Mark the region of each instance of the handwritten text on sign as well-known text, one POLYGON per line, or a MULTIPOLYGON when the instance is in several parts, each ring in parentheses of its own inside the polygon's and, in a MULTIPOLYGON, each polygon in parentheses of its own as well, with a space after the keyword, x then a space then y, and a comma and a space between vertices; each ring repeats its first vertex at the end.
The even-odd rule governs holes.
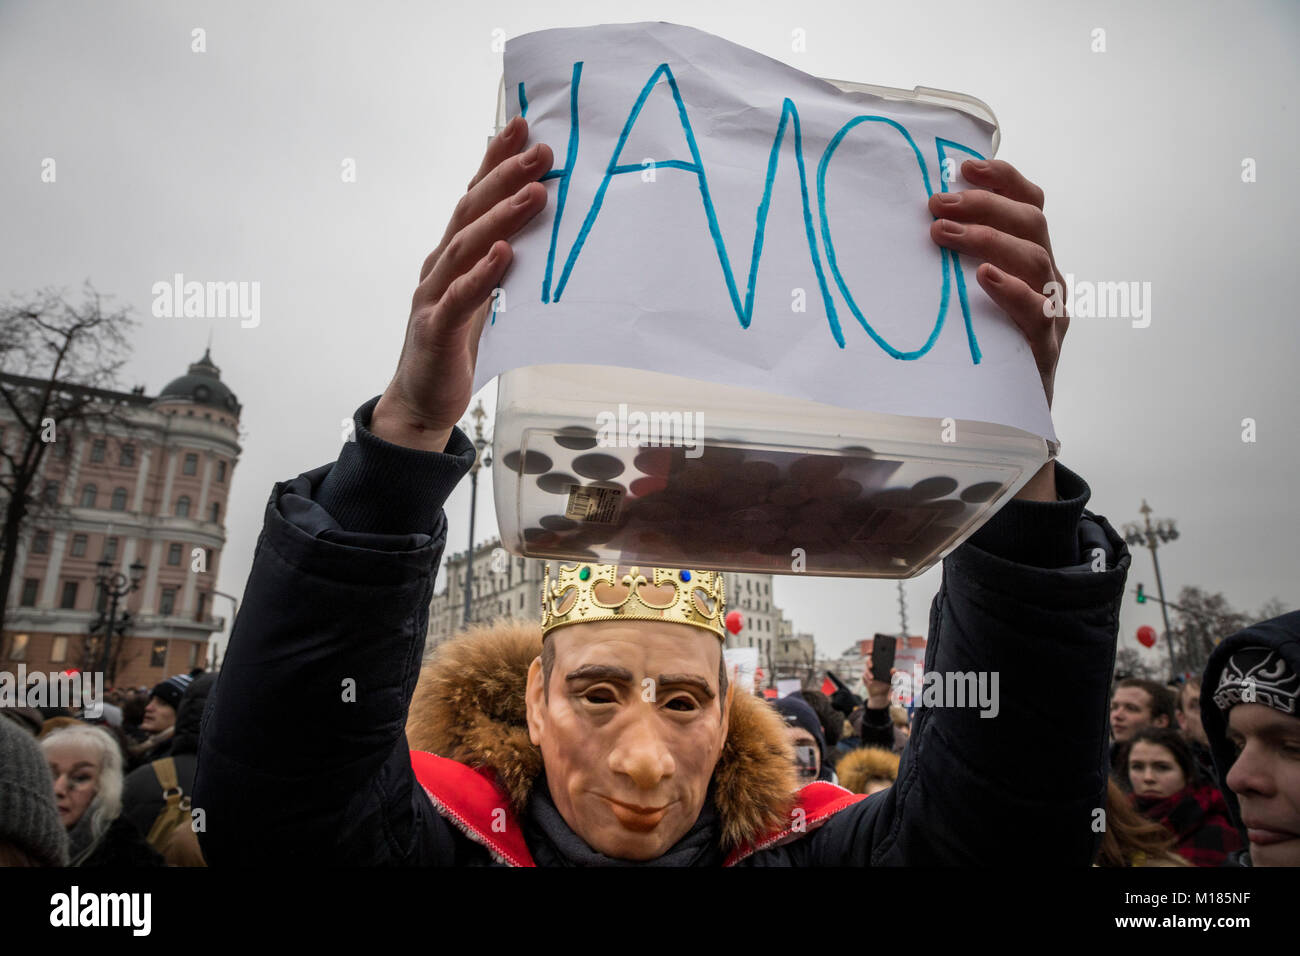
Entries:
POLYGON ((516 255, 480 350, 478 384, 507 369, 526 365, 585 362, 646 368, 880 412, 993 421, 1054 438, 1039 378, 1023 336, 966 275, 976 266, 931 242, 926 201, 933 192, 960 189, 959 162, 991 154, 992 125, 956 109, 844 91, 754 52, 695 30, 666 23, 542 31, 508 42, 505 59, 508 113, 528 118, 531 141, 547 142, 555 153, 547 208, 512 241, 516 255))

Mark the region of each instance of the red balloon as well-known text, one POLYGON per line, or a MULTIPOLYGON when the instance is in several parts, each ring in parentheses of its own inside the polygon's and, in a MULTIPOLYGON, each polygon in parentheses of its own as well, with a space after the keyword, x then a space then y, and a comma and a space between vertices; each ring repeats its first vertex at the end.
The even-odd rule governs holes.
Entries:
POLYGON ((1151 648, 1157 643, 1157 633, 1154 628, 1148 625, 1143 625, 1137 629, 1137 639, 1144 647, 1151 648))
POLYGON ((743 613, 738 610, 733 610, 726 615, 725 620, 725 626, 733 635, 738 634, 744 625, 743 613))

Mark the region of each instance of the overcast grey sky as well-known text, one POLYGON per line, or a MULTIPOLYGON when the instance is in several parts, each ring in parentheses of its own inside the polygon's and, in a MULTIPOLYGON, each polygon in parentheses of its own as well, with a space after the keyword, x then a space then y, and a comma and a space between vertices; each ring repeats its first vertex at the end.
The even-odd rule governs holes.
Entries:
MULTIPOLYGON (((664 19, 707 30, 819 76, 908 88, 921 85, 969 93, 989 103, 1002 125, 1000 154, 1043 188, 1058 266, 1082 280, 1151 282, 1151 324, 1138 330, 1126 319, 1074 319, 1057 376, 1054 414, 1064 462, 1091 483, 1093 509, 1120 527, 1147 497, 1158 516, 1176 518, 1183 537, 1160 552, 1167 591, 1193 584, 1224 592, 1234 605, 1254 610, 1272 596, 1295 608, 1300 493, 1294 490, 1300 417, 1295 306, 1300 285, 1286 223, 1296 223, 1300 6, 1292 2, 1065 3, 667 2, 658 3, 204 2, 10 2, 0 7, 0 292, 22 292, 53 283, 75 292, 86 278, 141 318, 126 386, 141 382, 153 394, 201 354, 211 331, 214 359, 243 404, 246 438, 230 501, 219 589, 241 594, 270 487, 337 456, 341 419, 384 387, 395 365, 421 262, 437 242, 491 131, 502 59, 492 40, 555 26, 664 19), (151 317, 152 284, 180 272, 188 278, 261 282, 261 322, 151 317), (1241 421, 1256 419, 1257 442, 1243 444, 1241 421), (41 162, 56 159, 57 182, 41 182, 41 162), (341 182, 341 162, 356 159, 356 183, 341 182), (1244 158, 1257 161, 1257 182, 1241 182, 1244 158), (190 51, 195 27, 206 30, 206 53, 190 51), (1106 52, 1091 52, 1095 27, 1106 30, 1106 52), (794 29, 806 30, 806 53, 790 48, 794 29)), ((775 601, 829 653, 899 623, 893 582, 776 577, 775 601)), ((906 584, 913 633, 924 631, 938 569, 906 584)), ((1158 607, 1126 600, 1121 619, 1121 647, 1132 646, 1138 625, 1160 626, 1158 607)), ((465 547, 468 482, 448 501, 452 550, 465 547)), ((479 497, 480 539, 496 530, 490 492, 479 497)), ((1128 582, 1155 586, 1148 552, 1141 552, 1128 582)))

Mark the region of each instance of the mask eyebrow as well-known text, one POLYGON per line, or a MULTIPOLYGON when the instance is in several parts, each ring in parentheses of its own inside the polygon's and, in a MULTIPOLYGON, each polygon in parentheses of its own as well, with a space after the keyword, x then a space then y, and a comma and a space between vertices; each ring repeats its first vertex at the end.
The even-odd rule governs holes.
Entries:
POLYGON ((667 687, 684 685, 694 688, 711 701, 716 697, 716 693, 706 679, 700 676, 692 674, 660 674, 656 682, 662 687, 667 687))
POLYGON ((632 673, 626 669, 609 665, 589 664, 578 668, 566 675, 565 681, 594 680, 608 680, 630 684, 633 679, 632 673))

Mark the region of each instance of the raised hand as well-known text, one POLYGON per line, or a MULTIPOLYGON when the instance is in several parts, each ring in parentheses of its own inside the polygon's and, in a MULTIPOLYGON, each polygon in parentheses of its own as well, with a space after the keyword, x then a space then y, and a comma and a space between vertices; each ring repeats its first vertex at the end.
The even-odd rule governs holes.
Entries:
POLYGON ((513 259, 509 240, 546 205, 546 190, 537 180, 550 169, 554 157, 548 145, 538 143, 526 150, 527 122, 516 116, 489 145, 479 169, 455 209, 439 245, 425 260, 413 298, 404 344, 395 375, 383 393, 372 415, 371 432, 386 441, 422 450, 443 451, 454 427, 466 410, 471 397, 480 336, 491 305, 491 295, 513 259))

